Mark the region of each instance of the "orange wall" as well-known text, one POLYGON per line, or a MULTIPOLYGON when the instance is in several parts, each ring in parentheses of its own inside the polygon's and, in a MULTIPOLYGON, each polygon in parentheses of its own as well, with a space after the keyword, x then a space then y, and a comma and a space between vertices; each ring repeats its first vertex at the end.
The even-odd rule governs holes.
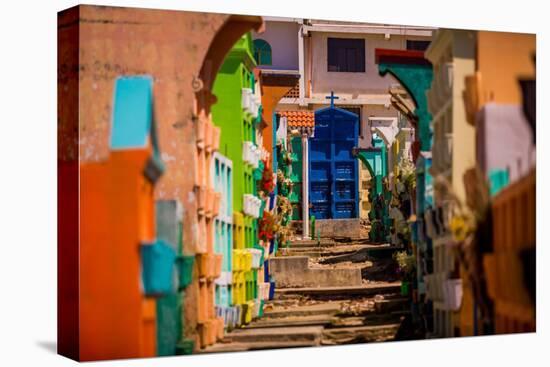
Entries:
POLYGON ((526 34, 499 32, 478 31, 477 54, 477 69, 481 74, 481 79, 484 96, 484 101, 506 104, 522 104, 521 91, 518 82, 518 78, 523 77, 534 77, 535 73, 535 69, 532 57, 536 50, 536 36, 532 34, 526 34))
POLYGON ((81 181, 80 216, 82 223, 88 223, 80 227, 80 282, 79 286, 80 312, 79 320, 80 360, 151 357, 156 355, 156 326, 155 299, 144 297, 140 282, 141 276, 140 243, 154 240, 155 233, 153 185, 143 176, 143 168, 151 154, 149 149, 112 152, 108 163, 86 163, 81 165, 80 172, 81 181))
POLYGON ((273 154, 273 146, 272 142, 273 136, 273 113, 276 107, 280 100, 286 93, 292 89, 292 86, 270 86, 262 85, 262 96, 261 101, 263 109, 263 115, 265 120, 268 125, 262 132, 263 136, 263 144, 265 148, 272 156, 273 154))

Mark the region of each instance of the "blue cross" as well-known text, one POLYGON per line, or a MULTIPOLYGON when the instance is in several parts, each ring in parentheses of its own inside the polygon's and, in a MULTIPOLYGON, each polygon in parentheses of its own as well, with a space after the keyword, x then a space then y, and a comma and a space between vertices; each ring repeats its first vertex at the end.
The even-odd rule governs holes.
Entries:
POLYGON ((334 108, 334 101, 335 99, 339 99, 339 97, 334 96, 334 93, 335 92, 331 91, 331 95, 324 98, 332 100, 331 101, 331 108, 334 108))

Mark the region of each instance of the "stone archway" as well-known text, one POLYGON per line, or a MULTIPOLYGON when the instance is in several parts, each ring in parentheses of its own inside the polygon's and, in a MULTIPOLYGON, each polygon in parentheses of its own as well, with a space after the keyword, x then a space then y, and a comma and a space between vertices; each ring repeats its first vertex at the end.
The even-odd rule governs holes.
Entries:
MULTIPOLYGON (((414 135, 419 139, 419 151, 427 151, 431 149, 431 138, 432 136, 430 127, 431 115, 428 109, 426 92, 431 86, 433 76, 433 72, 431 64, 428 60, 424 58, 424 53, 420 51, 411 51, 380 49, 376 49, 375 52, 376 61, 381 75, 389 73, 395 77, 411 97, 416 107, 414 114, 417 121, 415 127, 418 133, 414 135)), ((417 156, 418 152, 414 155, 417 156)))
POLYGON ((210 108, 216 101, 216 97, 213 95, 212 90, 216 75, 222 64, 226 56, 236 42, 246 33, 252 30, 259 32, 263 31, 265 25, 261 17, 255 16, 231 15, 225 22, 217 32, 211 43, 205 56, 198 75, 194 77, 192 86, 195 91, 195 95, 197 106, 196 113, 200 113, 202 109, 207 116, 210 112, 210 108))
POLYGON ((352 155, 363 163, 364 163, 368 170, 371 176, 371 180, 374 180, 373 190, 377 193, 381 193, 383 189, 382 182, 387 173, 384 167, 385 161, 385 157, 384 151, 385 147, 381 146, 374 146, 376 147, 364 148, 354 148, 352 151, 352 155))

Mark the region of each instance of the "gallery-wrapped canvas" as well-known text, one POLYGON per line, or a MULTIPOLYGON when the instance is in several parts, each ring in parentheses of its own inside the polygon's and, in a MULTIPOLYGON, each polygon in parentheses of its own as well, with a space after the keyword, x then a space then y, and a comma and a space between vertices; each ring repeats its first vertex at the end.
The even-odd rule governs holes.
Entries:
POLYGON ((323 20, 80 5, 58 13, 58 353, 77 360, 87 361, 441 338, 535 332, 536 175, 535 148, 535 34, 526 34, 323 20))

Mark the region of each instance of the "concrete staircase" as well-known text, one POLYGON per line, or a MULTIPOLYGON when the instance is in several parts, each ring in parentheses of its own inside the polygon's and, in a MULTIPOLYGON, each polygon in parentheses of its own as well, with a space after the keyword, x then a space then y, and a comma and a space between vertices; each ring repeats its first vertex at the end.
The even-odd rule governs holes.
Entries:
MULTIPOLYGON (((362 238, 346 236, 338 232, 331 237, 323 237, 319 240, 297 240, 291 242, 289 248, 283 250, 283 255, 269 259, 269 269, 276 284, 275 299, 266 302, 263 317, 240 329, 229 332, 222 342, 207 348, 201 353, 345 344, 394 340, 399 331, 403 319, 409 312, 408 299, 400 296, 400 280, 388 275, 393 274, 391 254, 397 249, 389 245, 372 245, 362 238)), ((334 230, 338 228, 338 224, 332 224, 334 230)))
POLYGON ((204 349, 201 353, 285 348, 370 342, 393 340, 400 326, 402 316, 408 306, 407 300, 395 295, 380 296, 355 299, 329 300, 305 301, 310 303, 303 306, 302 296, 295 294, 293 298, 273 300, 269 302, 263 318, 254 321, 242 329, 234 330, 227 334, 222 342, 204 349))

